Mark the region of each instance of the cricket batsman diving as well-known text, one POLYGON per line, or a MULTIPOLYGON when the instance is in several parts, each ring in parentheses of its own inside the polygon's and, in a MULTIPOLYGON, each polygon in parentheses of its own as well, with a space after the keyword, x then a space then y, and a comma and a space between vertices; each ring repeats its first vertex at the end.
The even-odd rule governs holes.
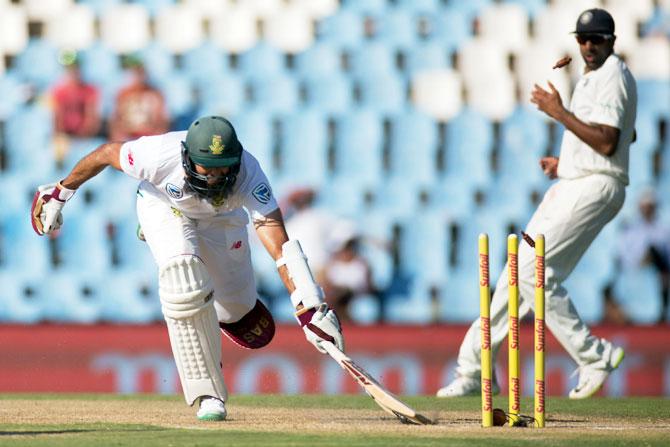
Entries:
MULTIPOLYGON (((546 242, 545 270, 546 324, 579 367, 578 385, 568 393, 570 398, 577 399, 589 397, 598 391, 610 373, 618 367, 624 356, 623 348, 612 345, 609 341, 593 336, 578 314, 563 283, 602 228, 613 219, 622 207, 628 182, 629 146, 633 142, 637 100, 635 80, 624 63, 613 51, 615 24, 610 14, 601 9, 591 9, 579 14, 575 34, 586 67, 574 90, 569 108, 564 108, 560 95, 550 82, 550 92, 536 85, 531 100, 542 111, 565 127, 559 158, 546 156, 539 162, 548 178, 559 178, 548 190, 524 231, 530 235, 544 234, 546 242)), ((477 319, 468 330, 459 352, 456 379, 436 393, 442 398, 480 393, 480 327, 477 319)), ((499 278, 491 304, 490 319, 492 352, 496 353, 508 332, 507 306, 508 282, 506 265, 499 278)), ((526 244, 521 244, 518 255, 519 288, 521 301, 519 319, 534 307, 533 267, 534 250, 526 244)), ((500 390, 494 383, 494 391, 500 390)))
POLYGON ((31 213, 33 227, 39 235, 50 234, 62 225, 61 211, 78 187, 110 165, 141 181, 137 193, 137 214, 146 240, 158 266, 159 294, 173 352, 186 402, 190 405, 199 402, 197 417, 201 420, 223 420, 226 416, 227 391, 221 369, 221 331, 242 347, 256 349, 267 345, 273 337, 275 328, 272 315, 258 298, 252 268, 246 227, 249 213, 262 243, 277 264, 279 273, 287 289, 306 337, 320 352, 327 353, 320 345, 326 339, 342 350, 344 343, 338 318, 325 302, 322 289, 314 280, 299 242, 288 238, 281 213, 265 174, 254 157, 241 146, 231 122, 219 116, 206 116, 194 121, 188 130, 141 138, 123 143, 113 142, 103 144, 79 161, 72 171, 58 183, 40 186, 33 202, 31 213))

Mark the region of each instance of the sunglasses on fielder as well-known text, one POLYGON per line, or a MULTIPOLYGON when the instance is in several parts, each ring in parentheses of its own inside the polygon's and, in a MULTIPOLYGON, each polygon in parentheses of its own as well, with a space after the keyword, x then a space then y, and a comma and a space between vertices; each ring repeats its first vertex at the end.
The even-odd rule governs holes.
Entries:
POLYGON ((593 45, 599 45, 613 38, 614 37, 610 35, 596 34, 582 34, 576 36, 576 39, 579 44, 582 45, 586 44, 589 40, 593 45))

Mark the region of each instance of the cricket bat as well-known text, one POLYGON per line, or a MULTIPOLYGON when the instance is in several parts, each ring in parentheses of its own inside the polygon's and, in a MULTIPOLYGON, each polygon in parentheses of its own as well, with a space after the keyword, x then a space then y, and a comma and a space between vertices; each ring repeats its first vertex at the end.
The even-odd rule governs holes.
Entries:
POLYGON ((320 344, 328 353, 347 373, 349 373, 364 390, 383 410, 397 417, 401 422, 409 424, 426 425, 434 424, 434 421, 416 412, 415 410, 408 406, 387 390, 365 370, 330 342, 324 341, 320 344))

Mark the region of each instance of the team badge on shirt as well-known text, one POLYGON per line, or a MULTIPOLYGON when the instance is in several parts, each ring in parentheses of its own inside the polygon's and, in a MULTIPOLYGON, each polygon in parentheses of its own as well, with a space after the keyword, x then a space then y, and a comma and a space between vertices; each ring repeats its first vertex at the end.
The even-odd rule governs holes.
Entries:
POLYGON ((253 197, 262 204, 266 204, 271 200, 272 194, 270 187, 266 183, 261 183, 256 186, 252 192, 253 197))
POLYGON ((217 155, 218 155, 222 154, 226 146, 222 144, 222 137, 219 135, 213 135, 212 139, 212 143, 209 147, 210 150, 212 154, 217 155))
POLYGON ((181 199, 183 195, 183 190, 177 186, 171 183, 167 183, 166 187, 166 191, 168 195, 176 199, 181 199))

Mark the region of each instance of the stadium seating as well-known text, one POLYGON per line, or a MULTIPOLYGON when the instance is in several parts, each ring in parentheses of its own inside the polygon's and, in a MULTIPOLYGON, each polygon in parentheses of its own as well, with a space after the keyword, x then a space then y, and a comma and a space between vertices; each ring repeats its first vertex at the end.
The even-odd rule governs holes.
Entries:
MULTIPOLYGON (((382 307, 373 297, 360 296, 351 304, 357 324, 370 324, 382 317, 393 323, 468 322, 478 315, 478 300, 473 283, 477 234, 490 233, 493 276, 502 268, 506 233, 524 227, 549 183, 538 166, 539 157, 558 153, 563 129, 527 102, 534 84, 554 83, 566 104, 583 64, 572 34, 578 12, 595 5, 610 9, 617 23, 616 50, 623 54, 638 82, 637 142, 631 148, 629 198, 650 185, 658 188, 662 216, 670 218, 670 141, 667 128, 670 117, 670 40, 662 23, 668 12, 654 0, 469 0, 247 0, 225 1, 191 0, 24 0, 0 2, 0 187, 5 193, 0 221, 0 321, 26 323, 43 321, 88 323, 96 321, 143 323, 161 319, 153 262, 147 246, 136 239, 135 192, 138 182, 110 169, 85 184, 66 208, 64 226, 58 239, 38 238, 28 224, 27 211, 36 185, 60 179, 82 155, 104 141, 101 137, 74 142, 60 170, 54 157, 52 119, 47 92, 64 71, 58 61, 63 50, 76 50, 84 78, 100 88, 102 116, 109 118, 116 94, 128 76, 119 63, 125 54, 141 57, 152 82, 165 96, 175 129, 183 129, 196 115, 219 114, 230 117, 245 148, 260 161, 279 200, 290 187, 305 185, 319 187, 319 205, 356 221, 364 231, 363 253, 372 265, 374 283, 389 296, 382 307), (35 280, 35 273, 60 290, 56 297, 45 296, 45 285, 35 280), (552 70, 553 62, 567 54, 574 60, 565 70, 552 70)), ((636 323, 649 324, 659 319, 658 289, 650 271, 619 274, 613 262, 618 224, 636 213, 635 200, 629 199, 618 217, 591 246, 566 285, 586 322, 597 322, 603 315, 602 287, 614 281, 617 298, 636 323)), ((293 321, 293 313, 271 259, 259 244, 252 253, 260 290, 279 321, 293 321)))

